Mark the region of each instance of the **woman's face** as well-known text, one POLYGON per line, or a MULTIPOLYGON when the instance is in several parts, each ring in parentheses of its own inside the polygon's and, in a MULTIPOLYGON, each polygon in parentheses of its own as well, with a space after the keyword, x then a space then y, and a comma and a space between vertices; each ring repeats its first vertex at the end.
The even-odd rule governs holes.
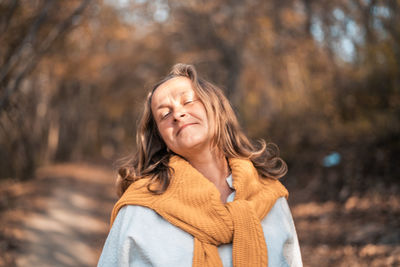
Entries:
POLYGON ((193 88, 191 80, 185 77, 175 77, 163 83, 154 91, 151 101, 151 109, 161 136, 168 148, 177 154, 187 158, 203 149, 209 149, 210 141, 210 133, 206 110, 203 104, 197 96, 193 88))

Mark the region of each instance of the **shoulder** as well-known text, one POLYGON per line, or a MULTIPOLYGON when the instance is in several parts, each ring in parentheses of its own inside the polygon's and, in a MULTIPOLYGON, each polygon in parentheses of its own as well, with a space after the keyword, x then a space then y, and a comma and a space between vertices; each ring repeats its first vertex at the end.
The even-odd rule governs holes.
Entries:
POLYGON ((104 267, 119 266, 190 266, 192 261, 193 241, 192 236, 166 221, 152 209, 137 205, 125 205, 119 211, 109 233, 99 260, 98 266, 104 267))
POLYGON ((281 212, 284 215, 290 215, 290 210, 286 197, 281 197, 277 199, 273 208, 274 209, 277 211, 281 212))
POLYGON ((268 229, 270 232, 275 233, 285 240, 288 236, 293 234, 292 231, 293 220, 288 203, 285 197, 278 198, 268 214, 262 221, 263 228, 268 229))
POLYGON ((287 201, 286 197, 279 197, 276 201, 275 203, 268 214, 265 219, 270 218, 270 220, 273 219, 277 221, 283 221, 287 220, 292 221, 292 217, 288 202, 287 201))
POLYGON ((180 237, 187 238, 189 234, 188 234, 179 228, 173 225, 167 221, 155 211, 149 208, 143 206, 135 205, 124 205, 120 210, 118 214, 114 223, 121 226, 121 230, 127 235, 133 237, 140 237, 144 236, 151 239, 159 240, 160 235, 164 236, 168 233, 170 233, 180 237))
POLYGON ((192 236, 164 219, 152 209, 137 205, 125 205, 120 210, 115 220, 109 235, 110 245, 114 235, 116 238, 114 247, 118 247, 121 252, 119 257, 136 263, 128 266, 179 266, 183 261, 183 266, 190 266, 192 261, 193 241, 192 236))
POLYGON ((113 225, 115 220, 116 220, 117 216, 122 208, 128 205, 135 205, 147 207, 151 207, 154 203, 157 198, 158 197, 150 192, 149 191, 147 186, 150 179, 144 178, 136 181, 129 185, 128 187, 114 206, 111 215, 111 225, 113 225))
POLYGON ((153 210, 149 208, 143 206, 135 205, 125 205, 121 207, 117 215, 114 223, 118 224, 122 224, 132 226, 135 228, 140 227, 140 225, 150 225, 153 223, 158 224, 163 223, 164 219, 153 210))

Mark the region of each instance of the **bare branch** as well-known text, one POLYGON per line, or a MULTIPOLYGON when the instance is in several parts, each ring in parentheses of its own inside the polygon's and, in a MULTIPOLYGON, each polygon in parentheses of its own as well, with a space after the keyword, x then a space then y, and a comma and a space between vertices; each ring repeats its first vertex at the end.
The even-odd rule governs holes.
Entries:
POLYGON ((71 27, 73 23, 78 21, 81 17, 80 16, 89 4, 91 0, 85 0, 81 2, 81 3, 68 18, 67 18, 50 32, 47 37, 42 43, 39 48, 38 52, 31 57, 25 65, 22 71, 18 74, 13 83, 9 82, 6 88, 4 94, 0 98, 0 112, 4 110, 8 103, 10 96, 18 89, 20 84, 24 78, 36 67, 42 57, 49 49, 59 37, 66 33, 71 27))
POLYGON ((15 11, 16 11, 19 4, 19 0, 13 0, 12 4, 11 4, 9 9, 7 12, 7 13, 2 19, 0 27, 0 35, 7 31, 9 25, 13 15, 15 11))
POLYGON ((20 58, 23 52, 26 45, 34 39, 41 25, 46 19, 47 14, 50 8, 54 3, 54 1, 46 1, 46 2, 41 12, 37 17, 33 24, 31 26, 27 34, 20 44, 16 50, 16 51, 5 63, 0 70, 0 84, 2 84, 4 80, 4 79, 11 69, 13 68, 20 58))

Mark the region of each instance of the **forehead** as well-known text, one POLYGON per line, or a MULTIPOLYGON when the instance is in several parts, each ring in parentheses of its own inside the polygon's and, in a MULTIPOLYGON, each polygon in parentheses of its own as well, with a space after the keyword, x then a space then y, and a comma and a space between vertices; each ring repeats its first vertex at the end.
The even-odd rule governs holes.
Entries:
POLYGON ((160 85, 154 92, 151 98, 152 104, 153 107, 171 98, 175 99, 182 95, 191 94, 195 93, 193 89, 192 83, 190 79, 186 77, 175 77, 169 80, 168 80, 160 85))

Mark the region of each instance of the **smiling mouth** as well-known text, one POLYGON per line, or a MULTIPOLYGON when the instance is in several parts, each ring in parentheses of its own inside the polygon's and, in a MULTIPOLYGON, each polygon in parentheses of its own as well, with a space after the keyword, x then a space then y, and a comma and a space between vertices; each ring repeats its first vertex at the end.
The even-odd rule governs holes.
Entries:
POLYGON ((189 123, 184 125, 183 125, 178 131, 176 135, 179 135, 182 130, 187 127, 196 124, 194 123, 189 123))

